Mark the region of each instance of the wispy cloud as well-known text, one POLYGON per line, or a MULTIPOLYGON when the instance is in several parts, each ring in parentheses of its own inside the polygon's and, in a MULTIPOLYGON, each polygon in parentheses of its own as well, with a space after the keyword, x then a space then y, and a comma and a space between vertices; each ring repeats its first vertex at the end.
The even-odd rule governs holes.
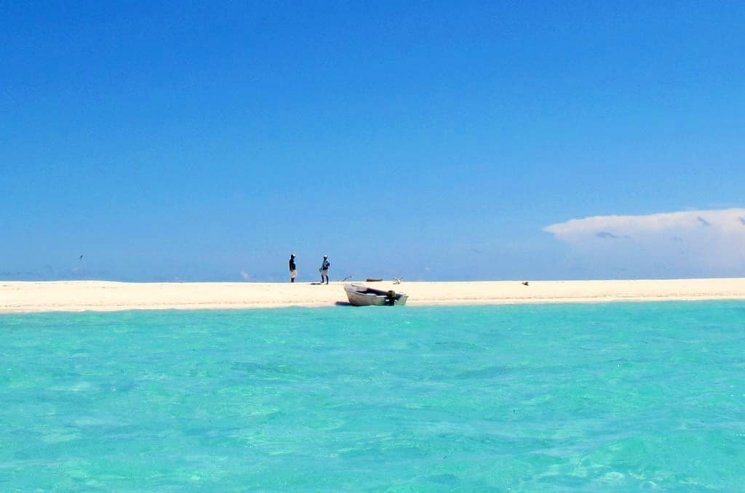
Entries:
POLYGON ((699 223, 700 224, 705 227, 709 227, 713 225, 712 224, 701 216, 700 215, 697 219, 699 223))
POLYGON ((610 232, 606 231, 600 231, 595 234, 596 238, 615 239, 620 239, 620 237, 610 232))
POLYGON ((626 235, 622 236, 612 233, 608 231, 600 231, 595 234, 596 238, 611 239, 617 240, 622 239, 630 239, 630 237, 626 235))
POLYGON ((745 209, 735 209, 686 211, 630 216, 598 216, 572 220, 548 226, 543 229, 571 247, 574 253, 599 267, 615 266, 616 270, 628 270, 638 275, 644 275, 646 271, 653 271, 646 275, 745 275, 745 209), (607 241, 622 239, 629 241, 607 241))

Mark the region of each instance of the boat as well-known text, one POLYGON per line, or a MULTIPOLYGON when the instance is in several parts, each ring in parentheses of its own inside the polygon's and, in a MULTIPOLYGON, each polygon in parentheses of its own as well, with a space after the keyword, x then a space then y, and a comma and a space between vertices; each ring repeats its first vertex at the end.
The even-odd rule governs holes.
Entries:
POLYGON ((408 297, 405 293, 398 293, 392 290, 385 290, 375 289, 360 285, 352 284, 348 284, 344 286, 350 304, 356 306, 384 306, 405 305, 408 297))

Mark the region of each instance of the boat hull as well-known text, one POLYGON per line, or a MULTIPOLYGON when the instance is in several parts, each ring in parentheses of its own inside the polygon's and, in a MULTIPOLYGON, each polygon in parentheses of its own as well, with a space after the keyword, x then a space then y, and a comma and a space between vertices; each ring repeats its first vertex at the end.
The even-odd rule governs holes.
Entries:
POLYGON ((374 289, 356 285, 346 285, 345 290, 350 304, 356 306, 394 306, 405 305, 408 298, 407 294, 374 289))

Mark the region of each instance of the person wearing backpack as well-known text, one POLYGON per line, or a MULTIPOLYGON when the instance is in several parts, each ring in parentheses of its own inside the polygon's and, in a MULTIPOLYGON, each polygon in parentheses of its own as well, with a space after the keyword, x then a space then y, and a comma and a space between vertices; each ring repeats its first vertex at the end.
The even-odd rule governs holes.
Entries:
POLYGON ((328 271, 331 264, 329 260, 327 255, 324 255, 322 263, 319 271, 321 275, 321 284, 326 283, 324 284, 328 284, 329 280, 328 271))

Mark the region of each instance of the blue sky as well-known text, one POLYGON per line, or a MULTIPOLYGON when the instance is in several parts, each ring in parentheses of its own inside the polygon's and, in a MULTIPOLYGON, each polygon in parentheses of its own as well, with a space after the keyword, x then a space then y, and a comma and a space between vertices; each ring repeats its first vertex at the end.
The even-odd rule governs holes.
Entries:
POLYGON ((297 253, 300 280, 315 280, 323 253, 332 257, 331 279, 375 276, 425 280, 630 278, 745 275, 745 223, 741 223, 745 177, 745 4, 734 2, 476 2, 237 2, 49 2, 0 2, 0 279, 100 278, 122 280, 285 280, 288 254, 297 253), (592 217, 590 234, 552 227, 592 217), (703 230, 653 219, 679 212, 703 230), (680 247, 671 257, 666 237, 680 247), (621 226, 613 216, 630 218, 621 226))

